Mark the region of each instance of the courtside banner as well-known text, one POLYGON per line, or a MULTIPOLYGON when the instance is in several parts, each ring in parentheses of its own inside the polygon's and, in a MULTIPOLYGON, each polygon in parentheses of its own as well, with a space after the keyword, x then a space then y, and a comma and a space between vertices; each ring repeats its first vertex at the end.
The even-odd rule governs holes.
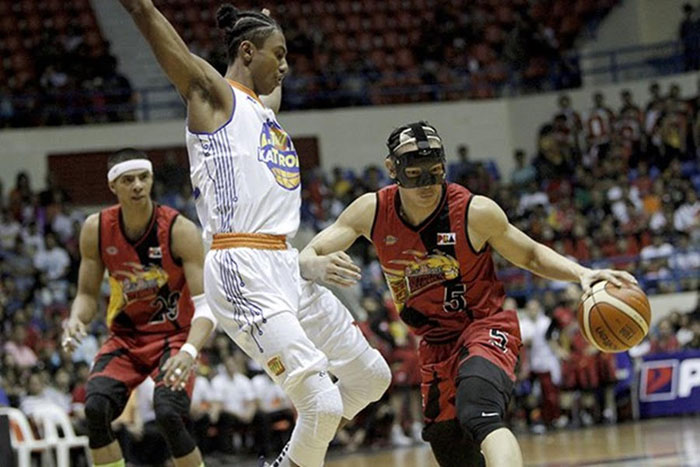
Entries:
POLYGON ((639 390, 640 416, 646 418, 658 416, 700 412, 700 350, 688 350, 681 352, 644 356, 641 366, 639 390))

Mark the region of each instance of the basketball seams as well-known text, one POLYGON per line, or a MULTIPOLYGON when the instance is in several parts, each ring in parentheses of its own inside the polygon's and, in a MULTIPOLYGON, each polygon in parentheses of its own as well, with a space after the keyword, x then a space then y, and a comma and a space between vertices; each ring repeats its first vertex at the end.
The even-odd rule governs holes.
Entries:
POLYGON ((648 333, 648 325, 642 316, 633 307, 616 297, 611 296, 609 293, 600 300, 600 303, 605 303, 614 307, 618 310, 626 315, 633 322, 639 326, 643 334, 648 333))
POLYGON ((590 298, 592 299, 593 304, 586 307, 584 309, 586 313, 584 316, 584 321, 586 329, 586 337, 589 342, 600 351, 606 351, 598 343, 594 337, 591 331, 591 322, 592 310, 597 307, 597 302, 595 296, 596 288, 597 284, 593 288, 593 293, 590 298))
POLYGON ((648 299, 642 290, 635 286, 628 286, 624 288, 617 288, 611 285, 610 287, 605 288, 609 295, 623 301, 633 308, 638 313, 643 317, 645 322, 649 323, 651 319, 651 309, 648 299))
POLYGON ((600 309, 596 308, 596 310, 600 316, 600 318, 604 325, 609 329, 610 335, 616 339, 616 340, 622 344, 622 349, 617 349, 618 351, 622 351, 629 347, 629 343, 625 342, 621 338, 617 336, 617 333, 605 318, 603 311, 600 309))

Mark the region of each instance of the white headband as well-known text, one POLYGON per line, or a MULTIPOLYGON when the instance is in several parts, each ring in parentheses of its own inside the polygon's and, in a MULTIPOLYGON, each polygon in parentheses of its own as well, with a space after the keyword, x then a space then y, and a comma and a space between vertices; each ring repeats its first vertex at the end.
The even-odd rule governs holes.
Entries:
POLYGON ((108 173, 108 181, 111 182, 115 180, 124 173, 135 170, 146 170, 151 173, 153 172, 152 165, 151 161, 144 159, 132 159, 122 162, 118 163, 111 168, 108 173))

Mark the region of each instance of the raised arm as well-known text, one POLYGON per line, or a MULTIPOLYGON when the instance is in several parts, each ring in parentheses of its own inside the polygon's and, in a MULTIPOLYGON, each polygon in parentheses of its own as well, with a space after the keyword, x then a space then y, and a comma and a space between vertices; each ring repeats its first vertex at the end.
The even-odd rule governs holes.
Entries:
POLYGON ((204 250, 199 229, 189 220, 182 216, 178 216, 173 227, 171 237, 173 255, 181 261, 187 284, 195 306, 195 311, 186 343, 179 352, 166 361, 163 367, 165 384, 175 389, 182 389, 196 360, 196 356, 200 351, 213 331, 217 323, 207 304, 203 286, 203 272, 204 250), (188 353, 186 346, 191 349, 188 353))
POLYGON ((156 8, 151 0, 119 0, 130 15, 152 50, 161 67, 188 105, 188 123, 195 131, 214 131, 229 118, 233 104, 232 93, 226 80, 210 65, 204 60, 190 53, 189 49, 170 23, 156 8))
POLYGON ((592 284, 599 280, 605 279, 620 287, 623 281, 636 284, 636 280, 630 273, 606 269, 602 270, 592 270, 566 258, 548 247, 535 241, 514 226, 510 224, 504 211, 491 199, 481 196, 475 196, 469 207, 468 220, 468 234, 474 248, 478 251, 487 243, 506 259, 515 265, 548 279, 581 283, 585 294, 589 291, 592 284))
POLYGON ((301 275, 308 280, 327 282, 343 286, 353 285, 360 278, 360 268, 356 266, 344 251, 352 245, 358 237, 363 236, 370 240, 372 225, 376 208, 376 197, 374 193, 368 193, 358 198, 345 209, 333 224, 316 235, 300 254, 300 265, 301 275))
POLYGON ((86 334, 86 328, 97 313, 100 289, 104 274, 104 268, 99 251, 99 214, 93 214, 87 218, 81 230, 79 242, 81 260, 79 269, 78 288, 77 294, 72 304, 70 316, 64 327, 62 346, 68 352, 72 352, 80 344, 81 340, 86 334))

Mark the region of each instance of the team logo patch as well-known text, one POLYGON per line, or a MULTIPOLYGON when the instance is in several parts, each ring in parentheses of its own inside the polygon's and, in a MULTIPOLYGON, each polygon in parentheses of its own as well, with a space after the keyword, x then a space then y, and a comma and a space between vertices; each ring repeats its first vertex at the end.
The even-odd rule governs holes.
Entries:
POLYGON ((119 251, 118 250, 115 246, 107 246, 105 250, 107 254, 114 256, 118 254, 119 251))
POLYGON ((262 126, 260 137, 260 146, 258 152, 258 160, 266 164, 273 175, 277 183, 283 188, 292 191, 300 186, 300 173, 298 156, 290 138, 277 122, 268 119, 262 126))
POLYGON ((388 247, 397 243, 398 239, 397 237, 391 235, 387 235, 384 240, 384 242, 388 247))
POLYGON ((456 235, 453 231, 448 233, 438 233, 437 236, 437 245, 455 245, 456 243, 456 235))
POLYGON ((279 356, 275 356, 268 361, 267 365, 271 372, 276 376, 280 376, 286 370, 279 356))
POLYGON ((162 252, 161 247, 157 246, 159 247, 149 247, 148 256, 149 258, 154 259, 158 259, 162 258, 162 252))
POLYGON ((676 376, 678 364, 678 360, 660 360, 643 362, 641 371, 640 398, 641 401, 656 401, 671 400, 675 398, 677 390, 676 385, 676 376))
POLYGON ((403 269, 383 269, 395 303, 400 312, 409 298, 429 288, 457 278, 460 274, 458 261, 451 256, 437 250, 432 254, 411 250, 402 252, 406 259, 391 260, 390 263, 403 269))

